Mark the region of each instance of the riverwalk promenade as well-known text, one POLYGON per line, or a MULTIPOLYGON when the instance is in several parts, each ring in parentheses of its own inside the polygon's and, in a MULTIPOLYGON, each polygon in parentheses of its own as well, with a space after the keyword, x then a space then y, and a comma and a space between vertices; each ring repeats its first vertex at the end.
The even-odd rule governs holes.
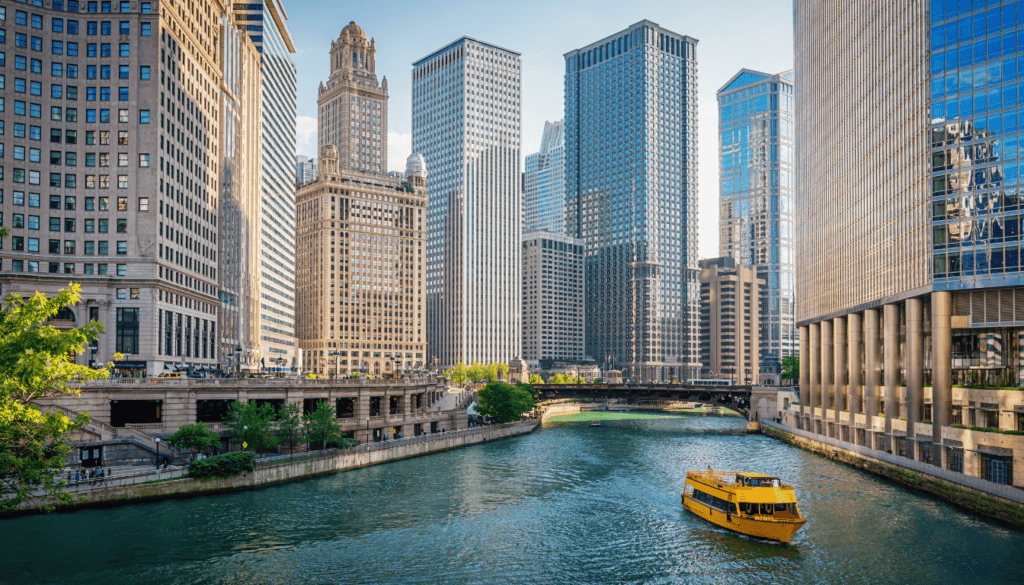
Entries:
POLYGON ((175 467, 147 472, 113 476, 100 484, 84 481, 68 486, 68 491, 74 498, 74 504, 61 505, 49 494, 41 494, 22 505, 18 513, 27 513, 46 505, 54 505, 60 510, 115 505, 170 498, 178 498, 246 490, 359 468, 438 452, 515 436, 531 432, 541 423, 540 419, 529 419, 510 423, 450 431, 391 441, 364 444, 348 449, 334 449, 290 455, 277 455, 258 459, 255 471, 230 477, 199 480, 187 477, 187 467, 175 467))

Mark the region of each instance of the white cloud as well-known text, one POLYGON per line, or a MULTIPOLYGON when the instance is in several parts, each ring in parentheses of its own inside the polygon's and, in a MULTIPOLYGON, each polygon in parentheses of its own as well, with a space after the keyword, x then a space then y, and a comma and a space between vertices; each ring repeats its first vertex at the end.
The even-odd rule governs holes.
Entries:
POLYGON ((387 138, 388 144, 388 170, 395 171, 404 172, 406 167, 406 162, 410 154, 412 154, 412 140, 411 133, 401 133, 389 130, 387 138))
POLYGON ((313 158, 320 156, 317 150, 317 120, 315 117, 303 116, 297 116, 296 121, 296 154, 304 155, 313 158))

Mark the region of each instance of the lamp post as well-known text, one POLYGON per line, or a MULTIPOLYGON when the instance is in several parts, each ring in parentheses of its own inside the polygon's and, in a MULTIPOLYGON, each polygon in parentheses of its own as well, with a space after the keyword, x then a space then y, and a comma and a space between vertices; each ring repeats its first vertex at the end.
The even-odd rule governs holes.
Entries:
POLYGON ((155 437, 156 449, 156 469, 159 470, 160 464, 160 456, 159 451, 160 439, 158 436, 156 439, 155 437))
POLYGON ((369 444, 370 442, 370 416, 367 416, 366 423, 367 421, 367 438, 366 443, 369 444))

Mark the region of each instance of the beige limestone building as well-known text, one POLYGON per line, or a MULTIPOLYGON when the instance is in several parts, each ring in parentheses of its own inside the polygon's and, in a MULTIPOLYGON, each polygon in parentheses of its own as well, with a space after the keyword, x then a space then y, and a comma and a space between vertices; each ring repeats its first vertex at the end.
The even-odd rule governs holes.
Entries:
POLYGON ((0 124, 4 154, 0 162, 0 218, 11 233, 0 249, 0 288, 3 293, 53 293, 72 281, 82 283, 83 299, 52 322, 59 326, 78 326, 95 319, 106 327, 95 347, 76 357, 79 364, 110 361, 117 352, 125 355, 115 366, 124 375, 156 374, 170 364, 216 365, 218 359, 220 287, 224 253, 219 235, 222 196, 229 183, 240 199, 248 197, 251 150, 259 141, 242 126, 230 131, 223 125, 229 94, 243 119, 252 105, 251 83, 257 82, 258 56, 250 41, 232 38, 234 5, 216 0, 186 3, 157 0, 149 2, 46 2, 44 6, 6 2, 0 5, 0 20, 8 42, 0 46, 0 124), (226 147, 228 141, 242 141, 237 150, 226 147), (226 156, 237 159, 237 166, 224 164, 226 156))
POLYGON ((328 142, 320 149, 317 179, 301 186, 297 194, 297 267, 296 290, 297 333, 303 354, 303 370, 321 375, 343 375, 355 371, 381 377, 421 369, 425 366, 424 293, 426 170, 421 155, 409 156, 404 180, 383 173, 386 151, 372 165, 362 158, 382 143, 386 134, 387 95, 385 90, 369 88, 362 83, 374 75, 373 42, 367 44, 361 28, 351 22, 332 46, 332 80, 321 88, 320 129, 339 144, 328 142), (345 123, 336 122, 338 114, 328 104, 344 104, 345 123))
POLYGON ((758 278, 756 268, 737 264, 733 257, 700 260, 700 345, 703 370, 702 377, 728 379, 737 384, 757 384, 759 371, 759 353, 758 335, 760 319, 760 294, 765 282, 758 278))

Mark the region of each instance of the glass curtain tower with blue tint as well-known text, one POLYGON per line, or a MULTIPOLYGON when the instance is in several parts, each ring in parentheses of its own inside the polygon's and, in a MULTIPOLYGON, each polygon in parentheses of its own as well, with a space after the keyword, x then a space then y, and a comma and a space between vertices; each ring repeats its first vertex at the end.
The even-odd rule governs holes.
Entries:
POLYGON ((699 274, 697 268, 697 86, 696 39, 674 33, 650 21, 642 21, 621 32, 565 54, 565 94, 566 234, 586 241, 586 352, 606 368, 620 368, 628 380, 660 380, 693 378, 699 376, 699 274))
POLYGON ((521 238, 522 216, 521 187, 521 54, 465 36, 413 63, 412 145, 414 152, 421 153, 429 170, 431 184, 427 215, 427 349, 431 366, 447 367, 461 361, 508 362, 521 352, 521 238))
POLYGON ((743 69, 718 91, 719 114, 720 200, 720 256, 730 256, 743 265, 756 267, 759 278, 766 282, 761 289, 759 335, 759 355, 772 354, 779 358, 796 354, 797 348, 794 315, 794 129, 794 101, 792 71, 776 75, 743 69))
POLYGON ((236 4, 236 26, 248 34, 261 53, 262 70, 261 83, 261 120, 262 158, 261 171, 262 199, 261 203, 262 219, 260 249, 260 348, 243 348, 243 355, 253 366, 275 371, 297 367, 294 307, 295 301, 295 162, 296 138, 296 68, 292 57, 295 52, 292 36, 287 26, 287 16, 279 0, 266 0, 262 3, 236 4))
POLYGON ((524 234, 536 231, 545 231, 557 234, 565 234, 564 127, 563 120, 552 122, 545 122, 540 151, 526 157, 525 164, 523 203, 524 209, 524 234))

